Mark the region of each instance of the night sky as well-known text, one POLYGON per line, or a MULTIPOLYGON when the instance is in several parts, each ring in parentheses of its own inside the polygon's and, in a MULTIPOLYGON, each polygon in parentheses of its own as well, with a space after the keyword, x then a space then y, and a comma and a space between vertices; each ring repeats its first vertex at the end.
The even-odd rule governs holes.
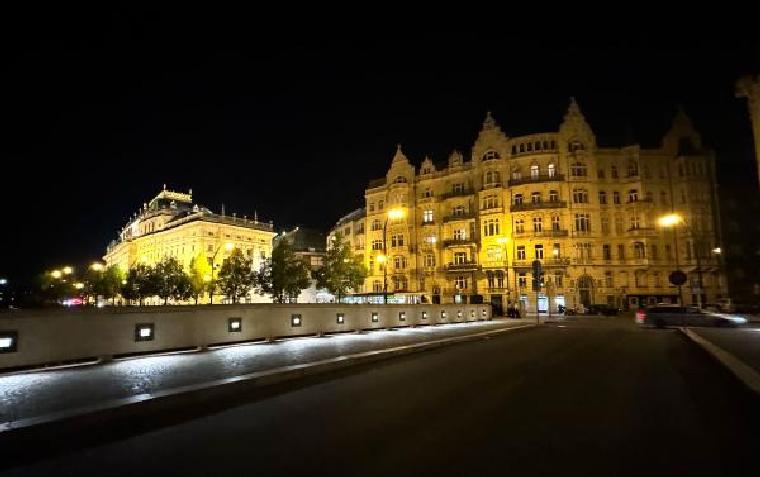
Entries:
POLYGON ((575 96, 601 144, 618 144, 633 137, 643 145, 658 143, 680 103, 693 118, 705 141, 719 154, 721 186, 750 185, 755 179, 750 128, 745 101, 734 98, 733 84, 739 75, 760 70, 760 48, 757 38, 734 33, 710 41, 691 34, 609 37, 546 36, 408 30, 404 33, 295 31, 273 35, 262 28, 262 18, 253 23, 231 16, 179 18, 173 13, 103 12, 96 22, 68 11, 65 21, 19 18, 18 35, 6 44, 4 102, 5 129, 2 186, 3 226, 0 274, 21 281, 49 267, 99 258, 129 216, 163 187, 193 191, 195 200, 217 212, 223 202, 227 211, 274 221, 278 231, 297 225, 328 229, 340 216, 361 205, 368 180, 384 176, 398 142, 415 165, 427 154, 439 162, 455 147, 468 153, 488 109, 509 136, 557 129, 571 96, 575 96))

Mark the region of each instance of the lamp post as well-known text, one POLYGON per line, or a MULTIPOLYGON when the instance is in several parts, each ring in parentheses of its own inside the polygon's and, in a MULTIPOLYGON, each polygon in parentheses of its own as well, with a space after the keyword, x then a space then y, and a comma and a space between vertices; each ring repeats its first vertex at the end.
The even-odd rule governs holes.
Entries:
MULTIPOLYGON (((509 258, 506 245, 509 241, 509 237, 503 236, 497 238, 497 243, 501 244, 504 257, 505 279, 505 283, 508 285, 509 281, 509 258)), ((508 301, 511 301, 511 294, 509 289, 507 294, 508 298, 508 301)), ((508 286, 506 287, 508 290, 508 286)))
MULTIPOLYGON (((658 218, 658 224, 663 227, 668 227, 672 228, 674 236, 676 259, 676 269, 679 270, 678 242, 677 237, 677 228, 680 224, 686 230, 691 230, 683 217, 679 214, 675 213, 671 213, 658 218)), ((695 237, 695 241, 694 254, 696 263, 697 275, 697 306, 701 308, 702 304, 703 283, 701 262, 702 242, 700 238, 695 237)), ((680 305, 683 305, 682 289, 682 285, 678 285, 680 305)), ((711 250, 715 255, 720 255, 721 251, 720 246, 711 250)))
MULTIPOLYGON (((680 271, 679 256, 677 233, 677 225, 683 222, 683 217, 676 213, 671 213, 662 216, 657 219, 657 224, 664 228, 671 228, 673 232, 673 238, 675 257, 675 265, 676 271, 680 271)), ((678 291, 678 300, 680 305, 683 305, 682 286, 681 284, 677 285, 678 291)))
MULTIPOLYGON (((216 267, 216 258, 218 253, 222 247, 221 243, 217 248, 214 254, 212 259, 211 270, 211 275, 209 279, 210 280, 206 280, 206 276, 204 276, 204 281, 208 281, 210 286, 209 290, 210 304, 213 304, 213 293, 215 285, 213 281, 214 279, 214 271, 216 267)), ((224 246, 228 253, 232 251, 233 247, 233 242, 225 242, 224 246)))

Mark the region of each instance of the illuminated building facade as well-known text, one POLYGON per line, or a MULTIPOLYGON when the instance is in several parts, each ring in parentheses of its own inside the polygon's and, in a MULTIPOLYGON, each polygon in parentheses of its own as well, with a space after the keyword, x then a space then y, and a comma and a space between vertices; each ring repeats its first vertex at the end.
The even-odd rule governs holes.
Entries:
POLYGON ((736 87, 736 93, 737 97, 743 97, 747 99, 754 140, 756 160, 758 169, 758 174, 760 177, 760 76, 745 76, 738 81, 736 87))
MULTIPOLYGON (((217 274, 225 258, 236 248, 252 261, 253 268, 257 269, 265 258, 271 256, 274 234, 272 222, 264 223, 255 219, 213 213, 208 209, 193 203, 192 190, 187 194, 167 190, 165 188, 136 214, 120 232, 118 239, 109 244, 104 259, 108 265, 117 265, 125 272, 137 264, 155 265, 165 257, 175 257, 188 272, 194 257, 205 257, 212 266, 213 273, 217 274)), ((247 301, 269 301, 253 292, 247 301)), ((204 297, 203 303, 209 298, 204 297)))
MULTIPOLYGON (((557 131, 508 138, 489 113, 468 157, 454 150, 446 164, 437 165, 426 157, 418 168, 412 165, 399 147, 385 177, 371 182, 365 192, 366 206, 363 246, 355 245, 355 253, 361 254, 370 272, 364 291, 418 294, 433 302, 485 301, 504 308, 510 301, 530 311, 570 307, 600 303, 627 308, 647 303, 675 301, 679 291, 668 283, 668 275, 678 266, 688 274, 689 281, 683 287, 684 303, 711 303, 727 294, 719 263, 715 187, 715 159, 704 147, 689 118, 680 110, 658 148, 646 149, 636 145, 621 147, 602 147, 573 99, 557 131), (544 283, 538 296, 532 288, 532 261, 541 261, 544 283), (684 219, 677 227, 663 228, 657 226, 657 217, 675 213, 684 219)), ((348 225, 355 229, 358 223, 341 219, 333 233, 348 225)))

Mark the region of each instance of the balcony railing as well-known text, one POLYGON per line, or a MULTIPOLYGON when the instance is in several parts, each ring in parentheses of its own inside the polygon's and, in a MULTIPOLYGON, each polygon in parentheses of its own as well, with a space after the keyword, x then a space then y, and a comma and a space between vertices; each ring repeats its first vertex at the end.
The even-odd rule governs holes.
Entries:
POLYGON ((470 245, 475 243, 475 240, 472 238, 466 238, 464 239, 450 239, 444 240, 444 246, 455 246, 470 245))
POLYGON ((512 204, 510 210, 514 212, 536 210, 542 209, 563 208, 567 207, 567 201, 543 201, 541 202, 527 202, 512 204))
POLYGON ((649 198, 643 197, 644 198, 632 199, 628 199, 625 204, 637 204, 641 203, 642 204, 649 204, 653 203, 653 198, 649 198))
POLYGON ((474 291, 473 290, 468 288, 446 288, 448 289, 443 289, 442 291, 444 295, 452 295, 457 294, 466 295, 470 294, 474 291))
MULTIPOLYGON (((570 265, 570 258, 565 257, 563 258, 558 258, 546 259, 540 260, 543 268, 565 267, 570 265)), ((533 260, 517 260, 512 262, 512 266, 515 268, 532 268, 532 264, 533 260)))
POLYGON ((472 271, 476 271, 480 269, 480 265, 474 261, 468 261, 466 262, 454 263, 450 262, 444 267, 447 272, 472 271))
POLYGON ((495 182, 497 183, 484 183, 482 187, 484 189, 483 190, 499 188, 501 187, 501 183, 499 182, 495 182))
POLYGON ((648 236, 656 234, 656 227, 631 227, 627 229, 627 233, 636 236, 648 236))
POLYGON ((541 174, 537 176, 530 176, 522 177, 518 179, 509 179, 508 184, 512 186, 523 184, 537 183, 555 181, 564 181, 565 177, 563 174, 557 174, 551 175, 545 174, 541 174))
POLYGON ((534 236, 539 237, 567 237, 569 234, 568 230, 545 230, 539 231, 534 232, 534 236))
POLYGON ((444 223, 461 220, 467 220, 476 218, 474 212, 465 212, 467 213, 456 214, 452 214, 444 217, 443 221, 444 223))
POLYGON ((471 195, 475 192, 470 188, 466 188, 459 191, 454 191, 446 193, 441 194, 437 196, 440 200, 443 200, 454 197, 459 197, 471 195))

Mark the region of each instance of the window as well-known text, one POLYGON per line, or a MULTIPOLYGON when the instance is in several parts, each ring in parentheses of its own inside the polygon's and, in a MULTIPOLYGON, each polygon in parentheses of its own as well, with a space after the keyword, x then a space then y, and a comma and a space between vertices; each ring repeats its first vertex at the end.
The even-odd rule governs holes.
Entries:
POLYGON ((555 215, 551 217, 552 230, 555 231, 559 231, 560 229, 560 217, 555 215))
POLYGON ((373 283, 373 292, 378 293, 384 292, 383 291, 383 286, 381 281, 379 280, 374 280, 373 283))
POLYGON ((548 167, 548 176, 550 177, 554 177, 556 173, 556 169, 554 164, 549 164, 548 167))
POLYGON ((560 257, 560 244, 558 243, 554 243, 553 246, 553 250, 552 252, 555 259, 560 257))
POLYGON ((573 202, 576 203, 588 203, 588 193, 586 189, 573 189, 573 202))
POLYGON ((492 194, 485 196, 483 200, 483 209, 489 209, 498 207, 498 196, 495 194, 492 194))
POLYGON ((549 195, 549 201, 552 202, 559 202, 559 194, 557 190, 550 190, 549 195))
POLYGON ((554 275, 554 283, 557 288, 562 288, 563 286, 563 276, 562 272, 557 271, 554 275))
POLYGON ((581 142, 577 141, 571 141, 568 146, 569 152, 575 152, 579 150, 583 150, 584 148, 583 144, 581 142))
POLYGON ((403 256, 395 256, 394 259, 394 268, 398 270, 402 270, 406 268, 406 258, 403 256))
POLYGON ((600 179, 604 179, 605 177, 605 170, 601 168, 597 170, 597 177, 600 179))
POLYGON ((495 261, 501 261, 502 259, 502 247, 488 247, 487 250, 487 255, 488 261, 494 262, 495 261))
POLYGON ((583 177, 587 176, 587 167, 584 163, 580 162, 577 162, 571 165, 571 175, 577 177, 583 177))
POLYGON ((533 220, 533 228, 534 232, 542 232, 542 218, 540 217, 533 217, 532 222, 533 220))
POLYGON ((382 211, 384 207, 384 202, 383 200, 379 200, 378 203, 378 211, 382 211))
POLYGON ((647 179, 651 178, 650 170, 648 166, 644 165, 642 169, 643 174, 643 178, 647 179))
POLYGON ((637 202, 639 199, 638 190, 636 189, 630 189, 628 195, 628 202, 637 202))
POLYGON ((618 259, 621 260, 621 261, 625 259, 625 247, 623 244, 619 244, 617 245, 618 253, 618 259))
POLYGON ((498 218, 490 218, 483 221, 483 236, 491 236, 500 235, 500 224, 498 218))
POLYGON ((638 215, 635 214, 630 217, 630 229, 632 230, 636 230, 640 228, 640 220, 638 215))
POLYGON ((521 171, 518 169, 517 169, 512 172, 511 177, 514 180, 521 180, 521 171))
POLYGON ((544 249, 542 244, 538 244, 534 246, 534 255, 535 259, 542 260, 544 259, 544 249))
POLYGON ((517 260, 526 260, 526 255, 525 246, 517 246, 516 250, 517 256, 517 260))
POLYGON ((351 230, 350 226, 344 228, 344 237, 349 235, 351 234, 351 230))
POLYGON ((640 242, 635 242, 634 245, 634 258, 637 259, 644 259, 646 256, 644 243, 640 242))
POLYGON ((611 254, 611 246, 608 244, 603 244, 602 247, 602 257, 604 260, 608 260, 608 261, 612 259, 611 254))
POLYGON ((398 176, 394 179, 394 183, 406 183, 408 182, 406 178, 402 176, 398 176))
POLYGON ((466 240, 466 236, 465 231, 464 229, 455 229, 453 234, 454 236, 454 240, 466 240))
POLYGON ((540 175, 539 165, 531 165, 530 168, 530 175, 531 179, 538 179, 540 175))
POLYGON ((428 223, 434 222, 433 221, 433 210, 428 209, 423 211, 423 222, 428 223))
POLYGON ((616 216, 615 219, 615 232, 619 234, 623 232, 623 218, 620 216, 616 216))
POLYGON ((371 230, 374 231, 382 230, 382 225, 379 219, 373 219, 371 226, 371 230))
POLYGON ((463 193, 464 189, 464 185, 461 183, 456 183, 458 184, 453 184, 452 189, 454 194, 459 194, 463 193))
POLYGON ((626 176, 629 177, 633 177, 638 176, 638 167, 635 161, 629 161, 627 165, 626 176))
POLYGON ((609 233, 610 231, 610 227, 609 218, 607 217, 601 217, 601 229, 602 233, 609 233))
POLYGON ((425 267, 430 268, 431 268, 435 266, 435 258, 433 254, 426 254, 424 259, 425 267))
POLYGON ((455 252, 453 256, 453 263, 456 264, 466 264, 467 262, 467 256, 466 252, 455 252))
POLYGON ((527 286, 527 280, 526 273, 520 273, 518 276, 518 281, 519 287, 523 288, 527 286))
POLYGON ((542 203, 541 202, 541 193, 539 192, 532 192, 531 195, 531 203, 536 204, 542 203))
POLYGON ((523 203, 523 195, 521 194, 515 194, 514 197, 514 203, 515 205, 519 205, 523 203))
POLYGON ((455 216, 460 217, 465 215, 465 211, 464 206, 460 205, 456 206, 452 209, 452 215, 455 216))
POLYGON ((654 287, 659 288, 662 286, 660 272, 655 272, 653 273, 654 281, 654 287))
POLYGON ((515 232, 518 233, 524 233, 524 219, 520 218, 515 220, 515 232))
POLYGON ((575 224, 577 232, 591 232, 590 218, 590 214, 575 214, 575 224))
POLYGON ((482 160, 485 161, 491 160, 500 159, 500 155, 496 151, 492 150, 488 150, 482 157, 482 160))
POLYGON ((381 240, 374 240, 372 243, 372 250, 379 251, 379 250, 383 250, 383 241, 381 240))
POLYGON ((605 274, 605 287, 609 288, 613 288, 614 287, 614 283, 613 272, 611 271, 606 271, 605 274))
POLYGON ((643 287, 647 287, 647 276, 645 271, 641 270, 636 270, 634 273, 635 287, 638 288, 643 287))
POLYGON ((620 195, 618 191, 614 191, 613 194, 613 203, 616 204, 620 204, 620 195))
POLYGON ((498 185, 500 182, 500 177, 498 172, 496 171, 488 171, 487 173, 486 171, 484 183, 487 185, 498 185))
POLYGON ((603 204, 607 204, 607 195, 605 191, 599 191, 598 195, 599 197, 599 203, 605 205, 603 204))
POLYGON ((525 144, 523 143, 521 143, 519 147, 520 151, 521 152, 525 152, 525 144))
POLYGON ((455 288, 459 290, 463 290, 468 288, 468 281, 466 277, 462 275, 460 275, 456 277, 455 282, 455 288))
POLYGON ((618 170, 616 165, 612 165, 610 169, 611 173, 611 178, 617 179, 618 177, 618 170))
POLYGON ((428 198, 433 197, 433 193, 431 189, 430 188, 426 188, 423 194, 423 195, 424 198, 428 198))
POLYGON ((651 251, 650 256, 652 260, 657 260, 658 258, 658 248, 656 244, 652 244, 651 247, 651 251))

